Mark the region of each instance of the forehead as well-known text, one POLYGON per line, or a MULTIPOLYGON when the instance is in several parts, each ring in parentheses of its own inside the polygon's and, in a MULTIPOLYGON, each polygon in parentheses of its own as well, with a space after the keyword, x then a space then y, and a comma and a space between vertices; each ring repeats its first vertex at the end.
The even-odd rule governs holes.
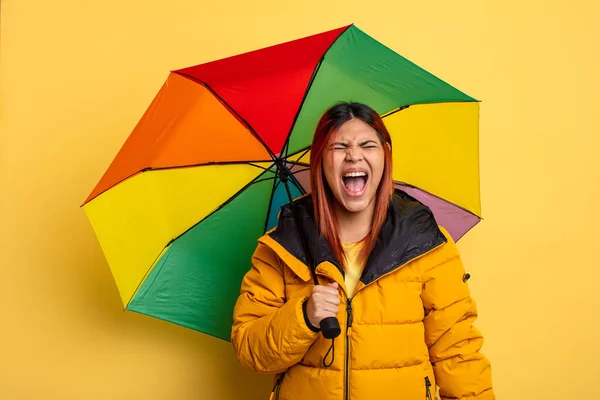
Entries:
POLYGON ((377 132, 373 128, 363 121, 359 119, 353 119, 343 124, 331 137, 329 141, 349 141, 347 142, 370 140, 378 140, 379 138, 377 132))

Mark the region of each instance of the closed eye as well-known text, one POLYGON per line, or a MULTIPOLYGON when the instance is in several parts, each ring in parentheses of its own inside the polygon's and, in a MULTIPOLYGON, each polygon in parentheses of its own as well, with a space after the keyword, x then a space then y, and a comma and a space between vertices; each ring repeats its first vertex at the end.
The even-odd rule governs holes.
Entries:
POLYGON ((360 142, 360 146, 366 149, 372 149, 377 148, 379 147, 378 143, 372 140, 368 140, 368 141, 361 143, 360 142))
POLYGON ((346 150, 348 147, 348 145, 344 143, 338 142, 336 143, 335 143, 330 147, 333 148, 335 150, 346 150))

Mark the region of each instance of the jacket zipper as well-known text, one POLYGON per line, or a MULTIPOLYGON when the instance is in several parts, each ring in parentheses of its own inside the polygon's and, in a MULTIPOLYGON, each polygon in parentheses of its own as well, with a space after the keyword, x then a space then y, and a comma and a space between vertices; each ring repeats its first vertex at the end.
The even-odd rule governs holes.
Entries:
POLYGON ((432 398, 431 391, 430 386, 431 388, 431 382, 429 378, 430 377, 425 377, 426 395, 426 400, 433 400, 432 398))
POLYGON ((270 400, 277 400, 279 399, 279 395, 282 382, 285 375, 285 373, 282 373, 278 378, 276 381, 275 385, 273 388, 270 398, 270 400))
POLYGON ((346 306, 347 314, 347 329, 346 340, 345 363, 345 400, 349 400, 350 396, 350 386, 349 382, 350 364, 350 343, 351 329, 353 321, 352 304, 352 298, 347 298, 347 308, 346 306))
MULTIPOLYGON (((384 274, 355 292, 352 298, 348 298, 345 291, 347 302, 347 329, 345 350, 345 400, 349 400, 350 396, 349 375, 349 371, 350 365, 349 358, 350 346, 349 339, 351 335, 351 329, 353 320, 352 307, 352 299, 357 293, 378 280, 392 273, 407 264, 431 252, 445 244, 444 242, 420 254, 384 274)), ((331 279, 336 279, 326 274, 319 273, 318 275, 331 279)), ((427 390, 429 394, 427 400, 432 400, 429 388, 427 390)), ((431 385, 427 376, 426 381, 431 385)))

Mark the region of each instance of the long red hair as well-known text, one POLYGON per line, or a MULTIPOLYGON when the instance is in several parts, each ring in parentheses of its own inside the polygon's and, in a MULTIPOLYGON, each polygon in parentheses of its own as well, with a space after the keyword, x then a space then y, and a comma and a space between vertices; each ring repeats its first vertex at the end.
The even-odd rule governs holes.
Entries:
POLYGON ((325 179, 323 168, 323 157, 326 146, 331 136, 345 123, 355 118, 359 119, 371 126, 377 133, 384 151, 384 168, 382 178, 376 193, 376 203, 370 233, 363 239, 364 245, 359 256, 362 261, 366 261, 375 245, 382 226, 385 221, 394 190, 392 175, 392 148, 391 137, 382 119, 376 111, 364 104, 352 102, 343 102, 335 105, 327 110, 318 122, 312 142, 310 160, 311 195, 313 199, 315 218, 322 234, 329 244, 336 258, 345 270, 346 260, 341 242, 339 238, 338 231, 333 204, 336 200, 325 179))

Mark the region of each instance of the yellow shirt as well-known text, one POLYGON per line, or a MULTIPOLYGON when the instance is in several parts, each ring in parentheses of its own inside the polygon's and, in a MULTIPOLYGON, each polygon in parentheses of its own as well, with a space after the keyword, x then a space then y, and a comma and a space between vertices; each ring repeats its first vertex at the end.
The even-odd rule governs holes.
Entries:
POLYGON ((342 242, 342 246, 346 257, 345 284, 348 291, 348 297, 352 296, 362 274, 364 267, 364 263, 360 263, 358 257, 362 248, 363 242, 353 243, 348 243, 342 242))

